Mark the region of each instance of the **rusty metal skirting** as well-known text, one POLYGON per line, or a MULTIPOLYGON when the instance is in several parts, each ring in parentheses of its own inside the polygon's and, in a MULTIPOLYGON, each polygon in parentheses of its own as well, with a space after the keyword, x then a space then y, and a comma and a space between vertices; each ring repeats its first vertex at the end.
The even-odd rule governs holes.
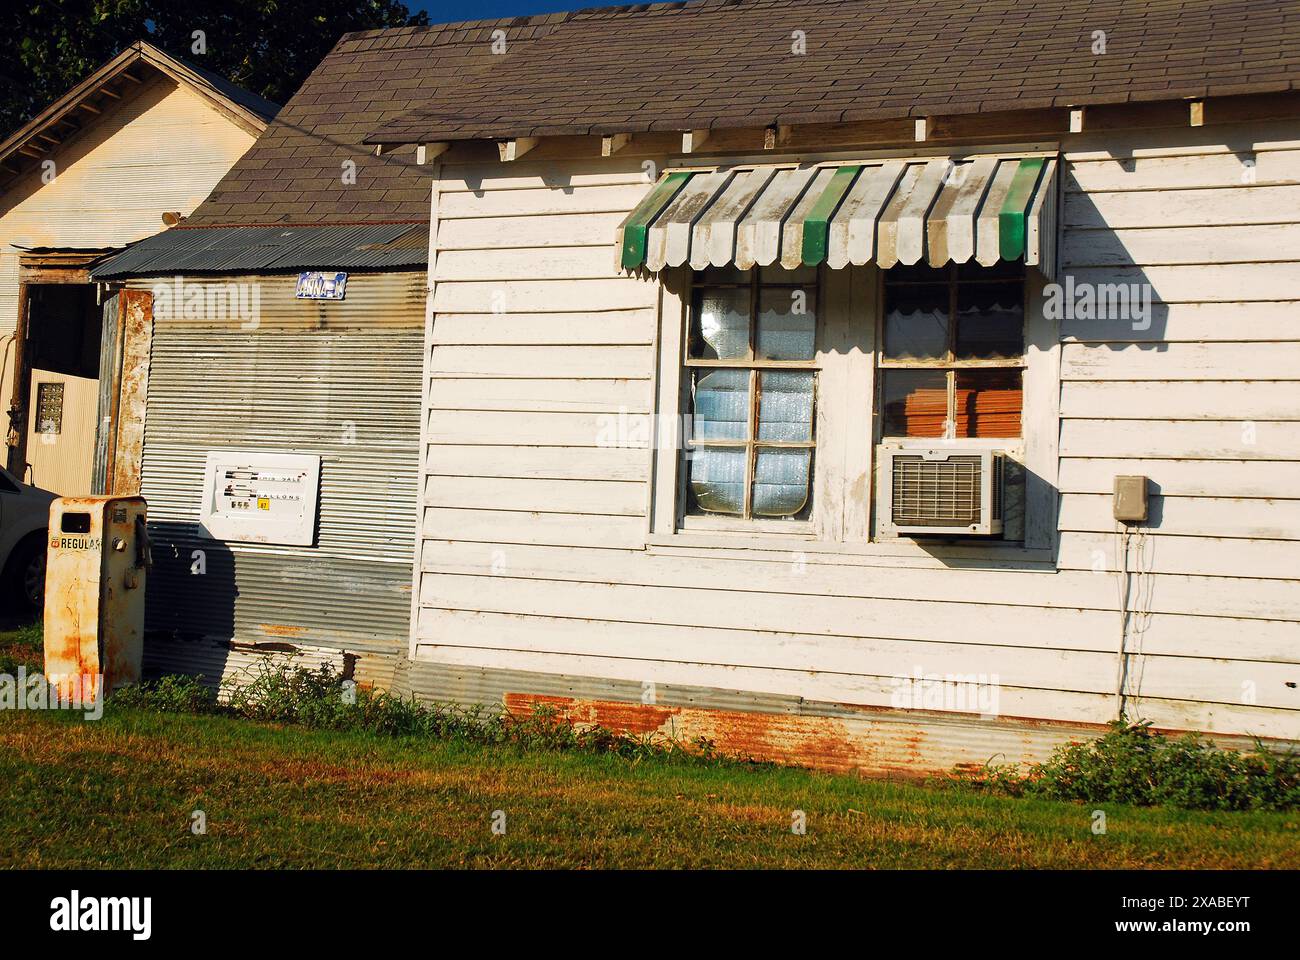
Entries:
POLYGON ((702 737, 725 755, 835 771, 914 777, 953 770, 955 766, 994 763, 1028 763, 1043 760, 1062 742, 1096 738, 1104 727, 1003 718, 986 720, 969 715, 890 710, 810 701, 801 698, 677 685, 655 685, 655 704, 642 704, 642 685, 631 681, 442 665, 433 662, 400 660, 393 681, 393 692, 427 702, 480 704, 526 715, 538 706, 551 707, 575 722, 639 734, 661 733, 687 743, 702 737))

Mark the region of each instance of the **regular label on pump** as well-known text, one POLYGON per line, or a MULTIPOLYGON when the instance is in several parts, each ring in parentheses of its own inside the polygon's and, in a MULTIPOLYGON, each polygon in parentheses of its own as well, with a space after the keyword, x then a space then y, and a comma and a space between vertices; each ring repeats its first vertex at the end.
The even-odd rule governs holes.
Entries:
POLYGON ((56 549, 71 550, 88 550, 99 551, 102 544, 101 538, 93 537, 64 537, 51 537, 51 547, 56 549))

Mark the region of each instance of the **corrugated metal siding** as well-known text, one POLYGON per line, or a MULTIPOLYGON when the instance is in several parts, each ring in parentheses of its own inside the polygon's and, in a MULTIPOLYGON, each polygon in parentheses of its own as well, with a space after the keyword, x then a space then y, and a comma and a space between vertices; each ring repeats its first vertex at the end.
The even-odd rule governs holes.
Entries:
MULTIPOLYGON (((19 254, 0 249, 0 337, 12 334, 16 325, 18 308, 19 280, 19 254)), ((6 392, 4 396, 8 397, 10 393, 6 392)))
MULTIPOLYGON (((141 490, 149 503, 155 562, 149 588, 147 659, 159 669, 238 673, 249 654, 231 649, 229 642, 290 644, 300 649, 323 648, 361 654, 358 675, 391 675, 392 667, 363 662, 378 657, 385 660, 406 652, 415 515, 425 277, 423 273, 352 275, 343 303, 295 301, 293 276, 186 279, 186 284, 259 283, 261 313, 256 330, 241 330, 239 322, 155 317, 141 490), (317 541, 313 547, 268 546, 204 540, 196 533, 206 454, 217 448, 313 453, 322 457, 317 541), (194 550, 205 551, 206 575, 191 574, 194 550)), ((149 289, 152 282, 136 281, 133 286, 149 289)))
MULTIPOLYGON (((854 771, 910 777, 943 774, 958 766, 977 767, 987 762, 1028 764, 1045 760, 1061 743, 1092 740, 1105 731, 1101 726, 1014 718, 992 718, 926 711, 904 711, 809 700, 799 697, 676 684, 655 684, 653 704, 643 702, 647 687, 638 681, 400 660, 390 686, 395 693, 425 702, 483 707, 489 715, 504 711, 526 717, 543 707, 575 723, 640 735, 661 734, 687 744, 707 739, 723 755, 845 772, 854 771)), ((1213 735, 1209 738, 1221 747, 1248 750, 1256 743, 1250 736, 1213 735)))
POLYGON ((228 692, 230 687, 245 684, 258 678, 264 671, 278 669, 285 666, 315 671, 327 666, 336 674, 351 677, 361 684, 387 689, 392 688, 397 657, 355 655, 337 649, 297 644, 290 650, 283 644, 264 644, 256 645, 206 640, 192 642, 154 637, 147 643, 143 665, 146 676, 186 673, 201 676, 207 686, 228 692))

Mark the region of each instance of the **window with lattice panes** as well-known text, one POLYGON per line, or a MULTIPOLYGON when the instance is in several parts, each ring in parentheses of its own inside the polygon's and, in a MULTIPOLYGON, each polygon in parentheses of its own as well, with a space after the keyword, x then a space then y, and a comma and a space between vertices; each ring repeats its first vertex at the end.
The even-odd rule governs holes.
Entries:
POLYGON ((882 438, 1019 438, 1022 432, 1025 301, 1024 265, 1004 262, 989 268, 972 263, 935 268, 923 265, 894 267, 883 274, 883 313, 878 364, 879 370, 882 438))
POLYGON ((814 417, 818 370, 816 360, 818 300, 817 269, 758 268, 753 270, 713 269, 693 274, 689 297, 689 320, 684 376, 689 398, 689 435, 686 445, 686 514, 751 519, 804 519, 811 509, 814 450, 814 417))

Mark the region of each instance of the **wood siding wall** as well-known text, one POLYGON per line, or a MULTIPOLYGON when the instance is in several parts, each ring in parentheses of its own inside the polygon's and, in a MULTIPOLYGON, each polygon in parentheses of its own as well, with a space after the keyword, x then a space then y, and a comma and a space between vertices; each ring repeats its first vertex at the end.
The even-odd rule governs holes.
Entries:
POLYGON ((1098 723, 1114 718, 1121 578, 1117 528, 1109 513, 1115 474, 1147 474, 1153 482, 1152 525, 1129 546, 1132 604, 1129 713, 1168 727, 1300 739, 1300 314, 1300 125, 1075 135, 1065 146, 1060 281, 1152 284, 1154 301, 1149 329, 1135 329, 1131 321, 1061 320, 1057 562, 963 564, 859 550, 792 555, 791 549, 688 549, 647 546, 650 451, 601 445, 612 419, 649 415, 656 364, 657 282, 614 272, 613 229, 648 189, 639 157, 443 167, 436 202, 435 316, 429 344, 422 504, 412 655, 436 663, 725 688, 851 704, 889 706, 894 678, 915 673, 997 675, 1002 716, 1098 723))

